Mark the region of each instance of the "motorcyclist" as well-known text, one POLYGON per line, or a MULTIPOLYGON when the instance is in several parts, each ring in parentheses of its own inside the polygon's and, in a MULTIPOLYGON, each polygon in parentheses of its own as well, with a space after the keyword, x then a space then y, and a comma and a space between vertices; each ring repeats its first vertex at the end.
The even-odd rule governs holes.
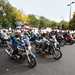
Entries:
POLYGON ((30 44, 30 41, 28 32, 24 32, 21 37, 21 40, 24 41, 25 46, 28 46, 29 48, 30 44))
POLYGON ((20 30, 16 30, 13 36, 11 36, 11 42, 13 50, 13 54, 12 55, 18 54, 18 49, 17 48, 20 44, 21 46, 21 31, 20 30))
POLYGON ((16 31, 14 36, 12 38, 11 36, 12 42, 12 47, 14 48, 13 55, 18 54, 18 47, 28 46, 29 50, 31 46, 30 45, 29 36, 28 38, 27 32, 22 32, 22 34, 20 30, 17 31, 16 31))

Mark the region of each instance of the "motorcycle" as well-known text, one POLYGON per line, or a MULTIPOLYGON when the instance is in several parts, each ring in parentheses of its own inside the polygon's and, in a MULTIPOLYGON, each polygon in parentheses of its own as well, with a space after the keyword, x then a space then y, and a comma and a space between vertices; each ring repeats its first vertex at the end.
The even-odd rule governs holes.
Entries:
POLYGON ((32 68, 36 66, 37 62, 36 61, 36 56, 32 53, 31 48, 31 46, 26 46, 28 45, 22 44, 22 45, 17 47, 18 51, 18 53, 14 55, 13 54, 13 49, 11 43, 7 41, 7 45, 8 45, 6 49, 5 48, 5 52, 9 55, 8 56, 13 59, 17 62, 24 62, 26 59, 28 63, 28 67, 32 68))
POLYGON ((63 36, 66 43, 73 44, 73 39, 71 35, 67 33, 66 32, 63 36))
POLYGON ((36 40, 35 46, 36 50, 35 48, 36 52, 36 53, 44 55, 43 54, 49 55, 47 56, 52 55, 53 57, 53 59, 58 60, 62 57, 62 54, 59 47, 58 46, 54 41, 55 40, 50 40, 44 39, 42 40, 38 41, 40 40, 36 40))
POLYGON ((59 43, 61 47, 65 45, 65 41, 63 36, 61 35, 56 35, 56 38, 59 43))
POLYGON ((2 48, 7 46, 6 41, 7 40, 10 38, 8 36, 4 36, 4 35, 0 33, 0 47, 2 47, 2 48))

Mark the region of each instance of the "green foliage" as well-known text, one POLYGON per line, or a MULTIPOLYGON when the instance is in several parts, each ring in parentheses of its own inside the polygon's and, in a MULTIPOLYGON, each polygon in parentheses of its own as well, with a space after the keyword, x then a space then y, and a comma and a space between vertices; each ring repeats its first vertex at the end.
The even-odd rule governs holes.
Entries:
POLYGON ((53 29, 57 28, 57 23, 55 21, 51 21, 50 23, 51 25, 52 30, 53 29))
POLYGON ((51 27, 49 19, 45 18, 46 17, 41 16, 39 19, 40 24, 39 25, 40 28, 45 27, 51 27))
POLYGON ((16 22, 15 18, 15 14, 14 16, 15 9, 14 11, 15 8, 11 6, 9 2, 7 1, 9 0, 0 0, 0 7, 2 7, 1 13, 2 12, 7 14, 4 16, 0 16, 0 25, 5 28, 12 27, 14 28, 15 26, 15 20, 16 22))
POLYGON ((55 21, 51 21, 48 19, 42 16, 38 16, 38 17, 34 15, 28 15, 28 20, 27 21, 31 26, 40 28, 45 27, 43 28, 48 27, 56 28, 57 27, 57 23, 55 21))
POLYGON ((67 21, 62 20, 59 24, 59 28, 66 30, 69 29, 69 25, 67 21))
POLYGON ((37 27, 40 28, 45 27, 43 28, 48 27, 50 27, 54 29, 55 28, 57 28, 66 29, 64 30, 69 29, 73 29, 74 31, 75 27, 75 12, 73 16, 73 17, 70 21, 69 23, 65 21, 64 20, 58 23, 54 21, 52 21, 42 16, 38 16, 38 17, 34 15, 29 15, 27 16, 23 14, 20 10, 16 10, 18 9, 14 7, 7 1, 9 0, 0 0, 0 7, 4 8, 0 10, 0 27, 8 28, 9 27, 15 28, 16 26, 16 21, 20 21, 24 23, 25 22, 26 22, 33 27, 37 27), (3 16, 2 13, 6 13, 6 16, 3 16))
POLYGON ((75 12, 73 15, 73 18, 70 20, 69 25, 69 29, 71 30, 75 30, 75 12))
POLYGON ((34 27, 38 27, 39 25, 39 20, 33 15, 28 15, 28 19, 27 20, 28 24, 34 27))
POLYGON ((18 9, 14 7, 7 1, 9 0, 0 0, 0 7, 3 9, 1 10, 0 11, 2 15, 2 13, 6 13, 6 15, 5 16, 1 15, 0 16, 0 23, 1 27, 6 28, 10 27, 15 28, 16 26, 16 21, 19 21, 17 20, 24 22, 25 21, 25 17, 20 10, 16 10, 18 9))

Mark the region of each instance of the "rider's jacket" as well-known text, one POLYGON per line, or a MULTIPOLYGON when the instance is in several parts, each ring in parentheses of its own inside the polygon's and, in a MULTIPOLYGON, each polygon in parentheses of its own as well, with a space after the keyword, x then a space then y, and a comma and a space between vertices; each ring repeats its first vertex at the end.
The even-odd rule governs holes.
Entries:
POLYGON ((30 45, 30 42, 28 36, 22 36, 20 37, 12 36, 11 39, 12 46, 16 48, 19 47, 27 45, 30 45))

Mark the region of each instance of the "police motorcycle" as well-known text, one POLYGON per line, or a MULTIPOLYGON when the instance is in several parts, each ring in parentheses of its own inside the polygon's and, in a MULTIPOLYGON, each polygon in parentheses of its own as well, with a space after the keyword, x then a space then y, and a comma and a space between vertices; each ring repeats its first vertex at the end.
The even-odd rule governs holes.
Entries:
MULTIPOLYGON (((27 45, 25 42, 26 39, 22 38, 20 39, 18 39, 18 41, 22 42, 18 44, 20 45, 17 46, 15 53, 14 50, 15 48, 13 46, 11 42, 7 41, 7 48, 5 48, 5 50, 9 57, 13 59, 17 62, 24 62, 26 59, 28 63, 28 67, 32 68, 36 66, 37 63, 36 58, 36 57, 31 50, 31 45, 27 45), (13 54, 14 53, 16 54, 13 54)), ((13 41, 15 39, 13 37, 9 40, 13 41)))

